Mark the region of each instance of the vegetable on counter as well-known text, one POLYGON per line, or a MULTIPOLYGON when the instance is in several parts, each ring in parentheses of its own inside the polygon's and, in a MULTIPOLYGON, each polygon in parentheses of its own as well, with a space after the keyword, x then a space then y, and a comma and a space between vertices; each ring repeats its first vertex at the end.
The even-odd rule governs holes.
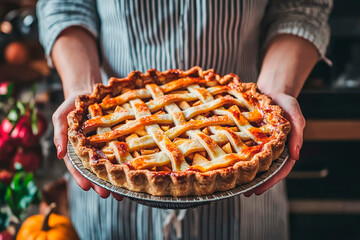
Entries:
POLYGON ((17 102, 15 107, 9 111, 7 118, 3 119, 0 125, 0 162, 1 166, 10 169, 14 169, 15 164, 21 164, 25 171, 34 172, 40 165, 42 157, 39 148, 39 138, 46 132, 47 124, 44 116, 31 105, 26 105, 21 102, 17 102))
POLYGON ((55 207, 54 203, 49 206, 46 215, 40 215, 42 214, 32 216, 26 219, 22 225, 17 235, 17 240, 30 239, 38 240, 42 239, 55 240, 78 240, 79 238, 70 220, 64 216, 53 213, 52 212, 55 207))

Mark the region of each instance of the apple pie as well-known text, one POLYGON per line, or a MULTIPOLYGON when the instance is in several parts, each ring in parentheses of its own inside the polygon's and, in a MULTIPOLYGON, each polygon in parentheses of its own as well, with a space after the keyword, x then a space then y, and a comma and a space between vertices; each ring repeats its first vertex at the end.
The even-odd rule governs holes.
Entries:
POLYGON ((68 116, 68 137, 78 156, 86 168, 96 174, 98 178, 108 181, 113 185, 133 191, 159 196, 173 196, 206 195, 218 191, 225 191, 253 180, 257 173, 268 170, 273 160, 277 159, 283 151, 290 126, 281 107, 273 104, 270 97, 260 93, 255 83, 242 83, 236 74, 219 75, 211 69, 205 71, 198 67, 194 67, 187 71, 173 69, 163 72, 151 69, 144 73, 135 70, 124 79, 110 78, 108 85, 96 84, 92 94, 78 96, 75 103, 75 108, 68 116))

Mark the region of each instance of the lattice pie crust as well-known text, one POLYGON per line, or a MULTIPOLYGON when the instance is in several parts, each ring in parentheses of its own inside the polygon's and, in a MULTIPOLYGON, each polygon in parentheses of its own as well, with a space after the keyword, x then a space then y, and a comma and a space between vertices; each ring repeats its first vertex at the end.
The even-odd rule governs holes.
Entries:
POLYGON ((69 129, 68 133, 69 139, 85 167, 95 173, 99 178, 110 182, 116 186, 160 196, 169 195, 175 196, 204 195, 233 188, 237 185, 252 181, 257 173, 268 169, 272 161, 278 158, 284 149, 286 137, 290 130, 290 124, 283 116, 283 111, 279 106, 271 104, 271 99, 260 93, 255 83, 242 83, 235 74, 229 74, 222 77, 211 69, 204 71, 198 67, 194 67, 187 71, 173 70, 162 72, 152 69, 144 73, 134 71, 124 79, 111 78, 108 85, 96 84, 92 94, 79 96, 75 103, 76 108, 68 116, 69 129))

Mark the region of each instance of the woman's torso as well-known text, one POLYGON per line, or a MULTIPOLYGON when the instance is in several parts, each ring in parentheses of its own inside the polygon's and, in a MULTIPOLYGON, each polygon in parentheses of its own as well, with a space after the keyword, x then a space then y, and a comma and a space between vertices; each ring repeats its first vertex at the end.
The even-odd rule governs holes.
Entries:
POLYGON ((238 74, 243 81, 256 81, 258 70, 257 71, 260 25, 268 1, 202 0, 168 0, 164 1, 158 0, 127 0, 123 1, 113 0, 104 1, 98 0, 97 5, 100 22, 100 42, 105 78, 112 76, 124 77, 133 70, 145 71, 151 68, 156 68, 163 71, 172 68, 188 69, 196 65, 200 66, 204 69, 213 68, 219 73, 224 74, 231 72, 238 74))
MULTIPOLYGON (((172 68, 190 69, 195 64, 205 69, 213 68, 222 75, 231 72, 238 74, 243 81, 256 81, 258 56, 260 25, 267 1, 207 0, 188 1, 184 0, 145 0, 106 0, 96 0, 100 22, 100 44, 105 81, 111 76, 123 77, 134 70, 145 71, 150 68, 156 68, 163 71, 172 68)), ((286 239, 286 201, 283 185, 279 184, 261 196, 248 198, 237 197, 183 212, 176 212, 142 206, 128 199, 119 203, 111 198, 103 200, 95 192, 83 192, 71 179, 70 194, 72 219, 80 235, 86 239, 160 239, 168 237, 174 239, 180 235, 185 239, 260 239, 266 236, 275 239, 286 239), (283 232, 274 232, 273 229, 284 229, 283 232)))

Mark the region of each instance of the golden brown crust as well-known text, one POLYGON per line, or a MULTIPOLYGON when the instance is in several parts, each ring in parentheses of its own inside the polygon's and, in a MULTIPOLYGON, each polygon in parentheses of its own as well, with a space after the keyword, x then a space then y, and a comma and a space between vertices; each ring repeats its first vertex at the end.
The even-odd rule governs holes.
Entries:
POLYGON ((113 185, 126 188, 132 191, 143 192, 158 196, 172 195, 170 196, 206 195, 218 191, 230 190, 237 185, 252 181, 257 173, 268 169, 273 160, 277 159, 283 151, 287 135, 290 131, 290 124, 284 117, 283 110, 278 106, 271 104, 271 98, 260 93, 255 83, 242 83, 235 74, 229 74, 223 77, 215 73, 212 69, 204 71, 199 67, 194 67, 187 71, 171 70, 162 73, 152 68, 144 74, 137 71, 131 73, 124 79, 111 78, 108 85, 96 84, 91 95, 78 96, 75 103, 76 109, 69 113, 68 118, 69 129, 68 134, 69 139, 85 167, 92 171, 101 179, 108 181, 113 185), (203 172, 195 170, 189 170, 182 172, 168 172, 133 169, 127 164, 115 164, 103 157, 103 153, 90 145, 89 141, 82 131, 82 123, 86 120, 87 108, 94 103, 101 103, 103 98, 109 94, 114 97, 120 94, 123 88, 139 89, 150 83, 164 84, 180 78, 188 77, 198 78, 199 83, 210 83, 215 80, 222 85, 227 85, 231 88, 242 93, 248 102, 254 104, 266 114, 266 121, 276 127, 269 141, 262 145, 260 151, 254 154, 246 161, 239 161, 229 167, 203 172))

